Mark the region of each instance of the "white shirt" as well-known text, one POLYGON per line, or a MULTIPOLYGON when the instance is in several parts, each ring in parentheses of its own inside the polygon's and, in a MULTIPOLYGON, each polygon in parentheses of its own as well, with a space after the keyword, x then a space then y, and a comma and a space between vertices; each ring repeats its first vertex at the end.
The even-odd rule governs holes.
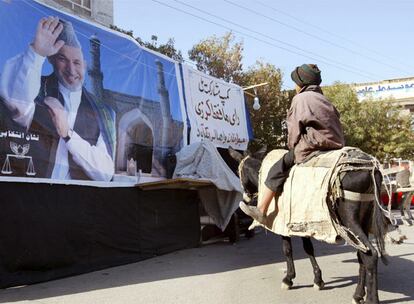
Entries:
MULTIPOLYGON (((6 62, 2 73, 0 76, 0 96, 2 96, 6 105, 14 115, 13 120, 22 126, 29 128, 33 118, 35 110, 35 105, 34 100, 37 96, 39 92, 41 83, 41 71, 45 58, 37 54, 30 46, 25 53, 16 56, 10 59, 6 62)), ((75 161, 92 180, 103 181, 110 181, 114 173, 114 162, 106 149, 106 145, 101 134, 98 138, 96 146, 90 145, 87 141, 83 139, 74 131, 71 139, 66 142, 60 137, 57 149, 55 163, 51 178, 58 179, 70 179, 68 156, 70 152, 75 161)), ((59 83, 59 89, 65 101, 65 106, 68 116, 68 122, 69 128, 73 129, 77 113, 81 100, 81 90, 75 92, 71 92, 59 83)))

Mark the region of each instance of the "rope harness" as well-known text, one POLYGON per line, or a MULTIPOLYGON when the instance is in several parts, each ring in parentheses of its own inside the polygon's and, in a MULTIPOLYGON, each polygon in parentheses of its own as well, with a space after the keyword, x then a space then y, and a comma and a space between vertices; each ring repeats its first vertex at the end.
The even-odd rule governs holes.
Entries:
MULTIPOLYGON (((375 178, 375 172, 378 171, 383 176, 380 170, 380 163, 376 158, 356 148, 351 148, 343 151, 335 166, 330 181, 330 190, 328 193, 328 200, 331 204, 332 210, 337 209, 337 199, 344 199, 352 201, 367 202, 374 202, 391 222, 395 224, 396 221, 391 212, 391 201, 389 198, 388 208, 384 209, 380 200, 380 189, 378 189, 375 178), (360 193, 347 190, 344 190, 342 186, 342 180, 348 172, 369 171, 372 181, 370 191, 368 191, 373 193, 360 193)), ((346 227, 341 224, 335 212, 332 212, 331 216, 335 227, 339 235, 349 244, 356 248, 365 252, 369 250, 368 249, 359 238, 359 237, 346 227)), ((390 190, 385 186, 385 188, 390 198, 390 190)))
POLYGON ((381 172, 380 167, 380 162, 374 157, 355 148, 351 150, 344 151, 337 164, 333 176, 337 175, 334 179, 334 186, 336 193, 334 193, 334 197, 339 197, 353 201, 360 201, 365 202, 370 201, 374 201, 391 221, 395 220, 391 212, 391 186, 385 188, 389 197, 389 202, 386 210, 384 209, 379 198, 380 189, 376 186, 375 175, 376 171, 380 172, 384 180, 384 176, 381 172), (358 193, 347 190, 343 190, 341 186, 341 181, 347 172, 354 172, 357 171, 370 171, 371 173, 372 182, 374 193, 358 193), (357 157, 349 155, 357 153, 357 157), (364 159, 360 158, 364 156, 364 159))

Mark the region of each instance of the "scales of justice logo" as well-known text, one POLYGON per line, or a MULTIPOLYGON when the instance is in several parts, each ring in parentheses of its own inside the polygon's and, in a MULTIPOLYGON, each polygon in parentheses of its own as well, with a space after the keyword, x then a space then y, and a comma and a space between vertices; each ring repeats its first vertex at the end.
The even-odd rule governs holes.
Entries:
POLYGON ((29 162, 27 167, 26 174, 28 176, 32 176, 37 175, 35 171, 32 157, 25 155, 29 152, 30 146, 30 144, 25 144, 21 145, 11 141, 10 143, 10 147, 11 151, 15 154, 8 154, 6 155, 6 159, 3 165, 1 172, 3 174, 11 174, 13 173, 12 168, 10 162, 10 158, 14 158, 20 160, 27 160, 28 158, 29 162))

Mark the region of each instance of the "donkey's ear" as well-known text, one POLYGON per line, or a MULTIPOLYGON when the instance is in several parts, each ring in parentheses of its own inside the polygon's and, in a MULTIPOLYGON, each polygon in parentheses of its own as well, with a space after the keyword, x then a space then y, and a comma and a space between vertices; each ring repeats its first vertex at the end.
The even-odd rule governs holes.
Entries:
POLYGON ((257 159, 261 159, 260 160, 264 158, 267 153, 267 145, 262 146, 259 150, 254 153, 252 157, 257 159))
POLYGON ((235 150, 231 147, 229 147, 228 150, 229 153, 232 158, 236 160, 236 161, 240 163, 243 158, 243 155, 237 151, 235 150))

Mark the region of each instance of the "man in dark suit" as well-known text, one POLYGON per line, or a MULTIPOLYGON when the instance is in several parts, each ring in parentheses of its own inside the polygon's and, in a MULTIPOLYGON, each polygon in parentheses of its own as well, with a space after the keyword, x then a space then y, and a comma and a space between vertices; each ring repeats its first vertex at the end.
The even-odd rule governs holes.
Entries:
POLYGON ((115 142, 115 113, 83 87, 86 65, 80 44, 71 23, 59 20, 56 16, 40 19, 33 42, 24 53, 10 59, 6 62, 0 80, 0 95, 5 107, 10 114, 10 124, 8 128, 12 127, 25 134, 34 134, 38 140, 28 142, 31 146, 27 153, 33 160, 37 177, 43 177, 57 179, 76 179, 110 181, 114 173, 113 155, 115 142), (41 71, 46 57, 53 67, 53 73, 48 76, 41 76, 41 71))

